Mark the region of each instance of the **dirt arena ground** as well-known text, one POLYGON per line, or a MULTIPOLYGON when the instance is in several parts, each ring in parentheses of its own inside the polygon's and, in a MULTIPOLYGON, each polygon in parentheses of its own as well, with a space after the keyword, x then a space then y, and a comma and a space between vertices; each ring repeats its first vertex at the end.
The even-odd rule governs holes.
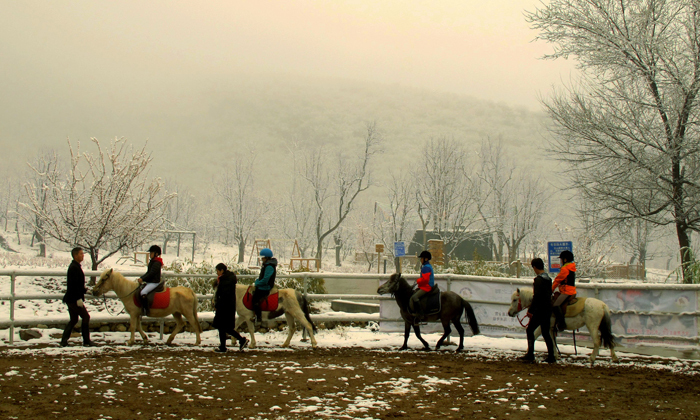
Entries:
POLYGON ((692 419, 700 417, 700 375, 693 374, 697 363, 654 359, 626 361, 614 366, 604 361, 597 367, 586 367, 584 358, 555 365, 525 365, 516 361, 470 353, 370 350, 358 348, 332 349, 258 350, 220 354, 209 351, 153 346, 126 350, 103 348, 96 352, 69 352, 54 356, 49 353, 5 350, 0 353, 0 417, 12 419, 227 419, 367 418, 504 419, 564 418, 569 419, 692 419), (664 364, 681 373, 658 368, 664 364))

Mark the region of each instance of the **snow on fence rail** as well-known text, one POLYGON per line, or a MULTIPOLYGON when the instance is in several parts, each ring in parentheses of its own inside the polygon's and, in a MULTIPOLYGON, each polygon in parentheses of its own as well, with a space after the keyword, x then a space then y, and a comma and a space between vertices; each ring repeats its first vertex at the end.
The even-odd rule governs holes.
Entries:
MULTIPOLYGON (((697 351, 699 345, 698 320, 698 302, 700 298, 700 285, 682 285, 623 283, 580 283, 577 287, 579 296, 598 298, 607 303, 611 310, 613 334, 625 344, 657 346, 690 347, 697 351)), ((528 287, 532 284, 531 280, 446 274, 434 276, 442 290, 454 291, 472 303, 483 334, 494 336, 524 334, 516 319, 508 316, 507 311, 512 293, 519 287, 528 287)), ((404 331, 398 308, 391 297, 372 294, 307 294, 307 280, 315 278, 357 280, 377 280, 377 285, 388 278, 388 274, 312 273, 285 274, 277 278, 303 278, 303 292, 311 300, 332 300, 336 299, 375 300, 380 302, 380 314, 362 314, 314 315, 313 320, 321 322, 327 321, 356 322, 378 321, 383 331, 404 331)), ((68 321, 68 317, 34 317, 26 319, 15 319, 15 302, 23 300, 38 300, 61 299, 64 294, 15 294, 16 277, 65 277, 65 270, 0 270, 0 277, 10 277, 10 294, 0 296, 0 300, 10 300, 9 320, 0 320, 0 327, 9 327, 10 343, 14 342, 14 326, 63 323, 68 321)), ((128 322, 128 316, 108 316, 91 314, 91 322, 128 322)), ((215 278, 215 275, 162 273, 163 278, 215 278)), ((425 326, 426 332, 441 330, 439 323, 425 326)), ((148 318, 144 322, 160 322, 162 335, 164 319, 148 318)), ((142 272, 122 272, 127 277, 139 277, 142 272)), ((213 315, 209 313, 201 315, 201 320, 210 321, 213 315)), ((86 276, 99 276, 100 272, 86 271, 86 276)), ((200 295, 199 300, 211 299, 212 294, 200 295)), ((113 292, 105 296, 109 299, 118 299, 113 292)), ((253 275, 239 275, 241 279, 258 277, 253 275)), ((410 280, 417 275, 404 275, 410 280)), ((582 337, 588 334, 581 332, 582 337)))

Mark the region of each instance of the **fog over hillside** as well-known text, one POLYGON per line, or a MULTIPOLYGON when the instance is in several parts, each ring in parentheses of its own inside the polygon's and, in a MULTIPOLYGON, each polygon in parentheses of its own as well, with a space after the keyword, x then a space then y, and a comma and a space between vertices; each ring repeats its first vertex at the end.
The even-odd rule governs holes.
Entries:
POLYGON ((483 138, 500 138, 509 154, 525 164, 544 157, 546 115, 525 109, 464 96, 432 92, 403 86, 354 81, 269 75, 247 76, 232 76, 220 81, 207 80, 195 88, 169 85, 164 83, 115 91, 96 92, 88 97, 74 98, 69 87, 61 84, 45 86, 39 104, 0 102, 0 140, 11 159, 6 169, 23 170, 23 163, 33 158, 39 149, 53 149, 62 155, 68 155, 66 139, 87 143, 92 136, 104 142, 115 137, 126 137, 133 145, 141 145, 147 140, 154 157, 152 174, 199 191, 206 188, 218 170, 235 155, 255 150, 260 170, 256 177, 263 183, 284 184, 290 167, 290 152, 296 145, 301 151, 324 147, 332 157, 339 149, 353 154, 353 145, 360 146, 365 123, 375 120, 384 137, 382 156, 377 175, 390 165, 395 171, 418 160, 423 143, 432 137, 449 136, 466 143, 476 151, 483 138))

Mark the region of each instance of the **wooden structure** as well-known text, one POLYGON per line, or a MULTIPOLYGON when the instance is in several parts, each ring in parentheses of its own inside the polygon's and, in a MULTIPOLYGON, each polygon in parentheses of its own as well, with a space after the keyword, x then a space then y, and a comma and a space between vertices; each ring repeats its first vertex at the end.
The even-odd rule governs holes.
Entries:
POLYGON ((249 264, 250 266, 254 258, 256 258, 256 265, 259 266, 261 265, 260 258, 259 254, 262 249, 267 248, 271 249, 271 243, 270 239, 254 239, 251 254, 249 260, 249 264))
POLYGON ((298 267, 300 269, 304 268, 308 271, 312 271, 319 272, 321 265, 320 260, 316 258, 302 258, 299 246, 297 240, 295 240, 290 259, 290 262, 289 266, 291 271, 295 270, 295 262, 299 262, 298 267), (314 268, 311 267, 311 262, 314 262, 314 268))
POLYGON ((432 254, 432 259, 431 263, 438 265, 444 265, 444 241, 435 239, 429 239, 428 242, 428 251, 432 254))

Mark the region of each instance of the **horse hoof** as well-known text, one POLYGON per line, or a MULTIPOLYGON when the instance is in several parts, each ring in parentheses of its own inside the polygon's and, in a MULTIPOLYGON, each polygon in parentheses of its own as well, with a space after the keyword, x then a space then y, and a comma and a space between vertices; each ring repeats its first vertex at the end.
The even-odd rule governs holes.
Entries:
POLYGON ((460 347, 456 349, 455 352, 458 353, 463 351, 463 347, 460 347))
POLYGON ((407 348, 409 347, 406 346, 402 347, 398 349, 400 351, 404 351, 409 349, 407 348))
POLYGON ((422 351, 427 351, 425 352, 430 351, 431 351, 431 348, 429 347, 425 347, 420 350, 422 351))

